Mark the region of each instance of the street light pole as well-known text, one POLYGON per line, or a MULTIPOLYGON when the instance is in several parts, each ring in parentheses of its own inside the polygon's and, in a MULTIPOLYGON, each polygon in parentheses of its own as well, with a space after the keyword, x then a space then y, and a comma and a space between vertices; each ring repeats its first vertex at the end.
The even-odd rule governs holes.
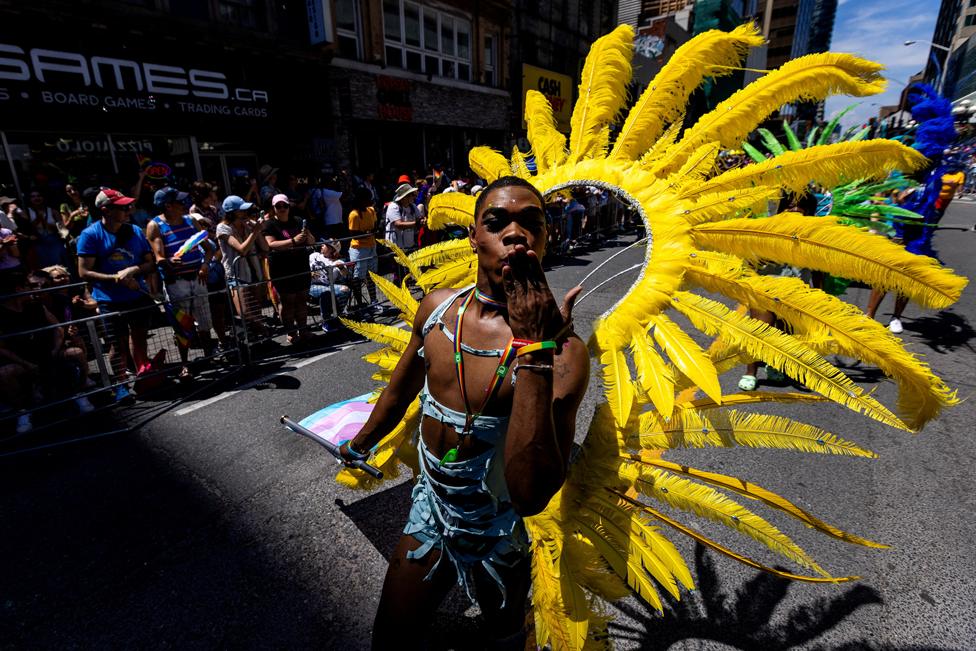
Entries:
POLYGON ((948 55, 952 52, 948 46, 937 44, 933 42, 925 40, 907 40, 903 42, 905 47, 919 43, 928 44, 932 47, 943 51, 947 53, 945 61, 941 68, 936 87, 937 92, 942 93, 942 88, 949 61, 948 55))

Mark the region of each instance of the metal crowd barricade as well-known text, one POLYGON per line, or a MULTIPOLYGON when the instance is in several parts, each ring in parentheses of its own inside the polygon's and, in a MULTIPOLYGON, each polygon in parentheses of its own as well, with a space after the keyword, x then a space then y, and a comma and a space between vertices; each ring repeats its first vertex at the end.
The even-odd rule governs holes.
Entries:
MULTIPOLYGON (((152 305, 123 313, 117 312, 97 313, 26 331, 0 335, 0 347, 9 347, 24 337, 41 336, 59 327, 67 334, 67 347, 80 349, 73 361, 79 368, 80 384, 87 377, 90 381, 69 391, 49 377, 40 377, 20 404, 10 404, 9 395, 0 397, 0 422, 0 446, 9 441, 16 415, 30 413, 36 431, 69 421, 77 416, 79 410, 70 404, 81 398, 90 400, 99 411, 115 406, 115 390, 122 386, 130 391, 135 383, 143 385, 137 396, 142 399, 154 397, 161 403, 183 399, 186 391, 173 393, 170 379, 180 368, 179 350, 174 335, 173 319, 176 308, 186 309, 188 305, 178 300, 170 303, 158 295, 152 305), (165 350, 165 364, 137 376, 138 368, 127 358, 124 371, 119 363, 115 369, 108 354, 114 340, 116 319, 144 310, 149 324, 147 335, 147 356, 150 360, 165 350)), ((209 354, 198 347, 191 346, 188 362, 194 365, 210 363, 207 376, 216 380, 229 376, 247 366, 275 359, 275 349, 263 345, 284 334, 273 287, 261 257, 238 258, 237 265, 249 264, 249 272, 245 274, 242 267, 232 268, 225 288, 205 292, 212 311, 225 310, 227 331, 216 333, 224 345, 209 354)), ((358 320, 395 319, 396 311, 380 292, 376 292, 382 315, 358 311, 350 300, 344 307, 330 288, 327 299, 333 316, 348 315, 358 320)), ((322 324, 321 302, 306 291, 305 303, 309 308, 306 329, 319 331, 322 324)), ((77 290, 86 284, 78 284, 32 290, 20 295, 0 296, 0 303, 27 294, 34 300, 43 300, 44 295, 77 290)), ((617 213, 623 209, 613 201, 608 211, 612 217, 604 217, 608 223, 596 224, 595 232, 619 228, 617 213)), ((336 288, 335 267, 328 267, 329 287, 336 288)), ((375 255, 380 261, 395 257, 391 251, 375 255)), ((321 241, 303 248, 306 254, 321 247, 321 241)), ((317 339, 323 348, 335 343, 327 337, 317 339)), ((361 287, 358 292, 366 299, 366 287, 361 287)), ((348 237, 337 241, 344 243, 354 238, 348 237)), ((219 320, 211 318, 215 330, 219 320)), ((308 276, 309 271, 291 277, 308 276)), ((344 260, 351 270, 353 263, 344 260)))
MULTIPOLYGON (((9 367, 4 372, 23 379, 25 391, 19 396, 0 396, 0 444, 16 435, 14 423, 18 416, 28 414, 33 426, 32 431, 44 430, 72 420, 87 411, 90 407, 70 404, 85 401, 99 411, 115 406, 117 389, 123 388, 142 399, 163 397, 170 386, 166 379, 181 367, 173 320, 175 307, 187 308, 178 301, 170 303, 163 297, 154 297, 150 305, 130 310, 100 312, 0 335, 0 347, 11 350, 29 364, 25 365, 5 357, 0 358, 0 367, 9 367), (121 345, 115 366, 109 352, 115 343, 119 319, 134 319, 146 322, 146 356, 148 360, 158 359, 161 363, 140 373, 131 353, 131 329, 123 351, 121 345), (64 343, 58 355, 44 353, 40 346, 53 346, 55 331, 63 333, 64 343)), ((241 360, 234 347, 222 347, 203 352, 198 339, 190 345, 188 362, 196 367, 205 362, 211 364, 210 374, 214 379, 239 367, 241 360)), ((71 304, 70 293, 84 287, 84 283, 40 289, 0 297, 0 303, 23 297, 44 304, 56 319, 64 316, 52 310, 56 294, 63 293, 67 305, 71 304)), ((224 289, 206 293, 208 301, 218 306, 229 299, 224 289)))

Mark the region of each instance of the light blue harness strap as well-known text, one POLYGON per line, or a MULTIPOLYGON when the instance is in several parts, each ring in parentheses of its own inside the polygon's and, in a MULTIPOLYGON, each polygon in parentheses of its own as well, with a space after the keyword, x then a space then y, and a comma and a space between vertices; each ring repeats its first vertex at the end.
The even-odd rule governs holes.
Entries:
MULTIPOLYGON (((458 298, 474 288, 474 285, 469 285, 458 290, 434 309, 426 320, 422 329, 422 337, 425 338, 437 325, 453 346, 454 340, 453 334, 441 318, 454 302, 458 298)), ((501 357, 505 350, 500 349, 481 349, 472 347, 462 342, 461 348, 465 352, 476 356, 489 357, 501 357)), ((420 357, 424 357, 424 350, 422 346, 417 352, 420 357)))

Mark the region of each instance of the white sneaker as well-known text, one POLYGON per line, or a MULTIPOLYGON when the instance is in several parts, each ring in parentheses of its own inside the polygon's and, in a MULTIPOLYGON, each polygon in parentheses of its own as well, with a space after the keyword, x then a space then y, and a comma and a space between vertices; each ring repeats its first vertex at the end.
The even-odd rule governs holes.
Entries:
POLYGON ((24 434, 30 432, 33 428, 31 418, 29 413, 24 413, 17 416, 16 431, 17 434, 24 434))
POLYGON ((893 334, 899 334, 903 333, 904 329, 901 321, 897 318, 893 318, 889 323, 888 328, 893 334))
POLYGON ((87 397, 81 396, 83 397, 76 398, 74 401, 78 409, 81 414, 86 414, 90 413, 96 409, 90 402, 87 397))

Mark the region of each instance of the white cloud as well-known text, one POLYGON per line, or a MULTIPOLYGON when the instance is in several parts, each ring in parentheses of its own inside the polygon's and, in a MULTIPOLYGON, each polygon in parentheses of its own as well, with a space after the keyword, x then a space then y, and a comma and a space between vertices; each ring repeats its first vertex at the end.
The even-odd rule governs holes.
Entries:
POLYGON ((831 50, 838 52, 849 52, 885 65, 885 75, 890 81, 884 93, 867 98, 833 97, 826 101, 827 117, 852 103, 861 102, 858 107, 846 115, 842 122, 845 127, 866 123, 869 118, 877 115, 880 106, 898 104, 905 80, 925 67, 929 52, 929 44, 920 42, 911 46, 902 45, 907 40, 927 41, 932 39, 940 2, 936 0, 859 0, 855 2, 840 0, 835 21, 831 50))

